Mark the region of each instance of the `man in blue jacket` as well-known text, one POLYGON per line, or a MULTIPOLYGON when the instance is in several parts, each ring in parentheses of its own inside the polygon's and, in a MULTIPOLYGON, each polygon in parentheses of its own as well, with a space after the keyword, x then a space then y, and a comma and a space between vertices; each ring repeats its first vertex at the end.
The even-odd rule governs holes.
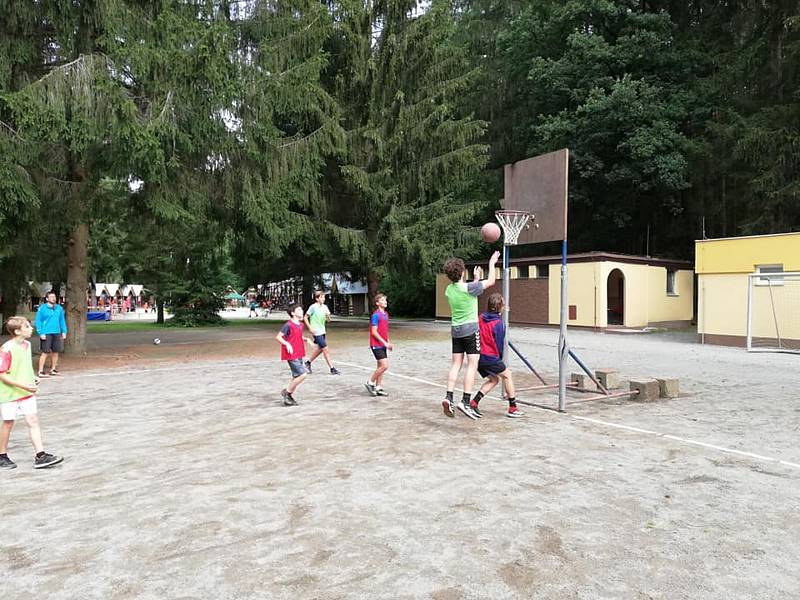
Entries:
POLYGON ((46 294, 46 303, 40 306, 37 312, 35 320, 35 327, 40 339, 41 354, 39 358, 38 373, 39 378, 51 376, 60 376, 57 366, 60 352, 63 352, 63 341, 66 337, 67 330, 63 308, 57 302, 56 293, 51 291, 46 294), (44 371, 48 353, 51 357, 51 369, 49 375, 44 371))

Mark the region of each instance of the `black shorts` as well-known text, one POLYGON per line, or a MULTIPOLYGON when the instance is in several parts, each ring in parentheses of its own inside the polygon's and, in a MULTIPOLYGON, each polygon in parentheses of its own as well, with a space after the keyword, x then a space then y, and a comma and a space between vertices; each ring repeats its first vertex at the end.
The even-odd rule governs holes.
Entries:
POLYGON ((46 334, 45 338, 40 340, 40 352, 47 354, 52 352, 59 353, 63 352, 64 342, 61 334, 46 334))
POLYGON ((495 375, 498 375, 507 369, 506 365, 501 361, 491 363, 479 363, 478 367, 478 371, 481 376, 485 378, 495 375))
POLYGON ((382 359, 387 359, 387 347, 372 347, 371 349, 374 356, 377 361, 384 360, 382 359))
POLYGON ((465 353, 471 355, 480 354, 480 334, 478 330, 476 332, 467 336, 458 338, 452 338, 452 354, 461 354, 465 353))
POLYGON ((314 343, 321 349, 327 347, 326 334, 323 334, 319 335, 314 335, 314 343))

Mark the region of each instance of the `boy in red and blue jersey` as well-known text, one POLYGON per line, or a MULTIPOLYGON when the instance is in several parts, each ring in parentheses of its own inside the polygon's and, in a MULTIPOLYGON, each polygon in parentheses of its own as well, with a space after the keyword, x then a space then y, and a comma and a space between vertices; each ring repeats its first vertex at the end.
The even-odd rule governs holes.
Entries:
POLYGON ((518 408, 516 404, 514 383, 511 372, 503 362, 502 357, 505 342, 506 328, 501 316, 503 311, 504 303, 502 295, 497 292, 488 297, 487 311, 480 314, 479 325, 481 344, 478 371, 482 377, 487 379, 470 403, 471 410, 479 417, 483 416, 479 408, 479 401, 486 395, 502 380, 504 385, 509 406, 506 416, 513 418, 521 417, 523 413, 518 408))
POLYGON ((369 381, 364 385, 371 396, 388 396, 382 386, 383 376, 389 367, 387 352, 393 350, 393 345, 389 340, 389 315, 386 310, 388 303, 386 295, 378 292, 375 297, 376 310, 372 314, 370 322, 370 347, 377 362, 377 366, 369 381))
POLYGON ((293 406, 298 404, 292 395, 305 379, 308 373, 303 361, 305 354, 305 342, 311 343, 310 339, 303 336, 303 309, 301 304, 292 304, 287 311, 290 317, 276 336, 276 340, 281 344, 281 360, 286 360, 292 374, 292 380, 288 386, 281 391, 284 406, 293 406))

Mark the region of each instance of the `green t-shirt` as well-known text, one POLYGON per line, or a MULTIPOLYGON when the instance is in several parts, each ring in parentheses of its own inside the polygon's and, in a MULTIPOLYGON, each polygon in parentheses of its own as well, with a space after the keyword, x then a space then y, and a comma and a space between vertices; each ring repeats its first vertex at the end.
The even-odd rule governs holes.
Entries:
POLYGON ((483 284, 479 281, 468 283, 462 282, 452 283, 446 288, 445 293, 451 309, 451 335, 456 338, 468 336, 478 330, 478 302, 477 297, 483 293, 483 284))
MULTIPOLYGON (((0 347, 0 372, 4 372, 12 379, 17 382, 32 385, 35 381, 35 374, 32 366, 30 342, 26 341, 19 344, 13 338, 0 347)), ((0 382, 0 404, 29 397, 35 395, 29 391, 0 382)))
POLYGON ((305 313, 309 320, 310 327, 313 335, 324 335, 326 332, 326 324, 327 316, 330 315, 330 311, 326 304, 313 303, 305 313))

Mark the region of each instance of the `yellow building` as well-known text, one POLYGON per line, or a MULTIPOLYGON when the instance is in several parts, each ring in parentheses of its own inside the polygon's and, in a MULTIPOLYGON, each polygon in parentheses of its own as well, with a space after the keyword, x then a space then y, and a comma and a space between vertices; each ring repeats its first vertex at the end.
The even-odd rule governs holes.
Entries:
MULTIPOLYGON (((689 326, 693 317, 694 280, 690 262, 598 252, 568 255, 568 325, 596 328, 618 327, 637 328, 649 326, 672 327, 689 326)), ((560 312, 560 280, 561 256, 511 259, 510 318, 511 323, 558 325, 560 312)), ((444 290, 449 281, 441 273, 437 279, 436 316, 449 319, 450 313, 444 290)), ((485 308, 487 293, 481 297, 481 311, 485 308)), ((503 287, 498 281, 495 290, 501 292, 503 287)))
MULTIPOLYGON (((696 271, 698 278, 698 334, 702 342, 745 346, 747 332, 747 304, 749 281, 748 275, 756 273, 800 272, 800 231, 795 233, 753 236, 696 241, 696 271)), ((765 341, 779 333, 783 339, 797 343, 800 338, 800 298, 790 297, 798 294, 798 286, 778 281, 776 285, 769 285, 769 280, 756 278, 752 287, 752 322, 754 339, 765 341)))

